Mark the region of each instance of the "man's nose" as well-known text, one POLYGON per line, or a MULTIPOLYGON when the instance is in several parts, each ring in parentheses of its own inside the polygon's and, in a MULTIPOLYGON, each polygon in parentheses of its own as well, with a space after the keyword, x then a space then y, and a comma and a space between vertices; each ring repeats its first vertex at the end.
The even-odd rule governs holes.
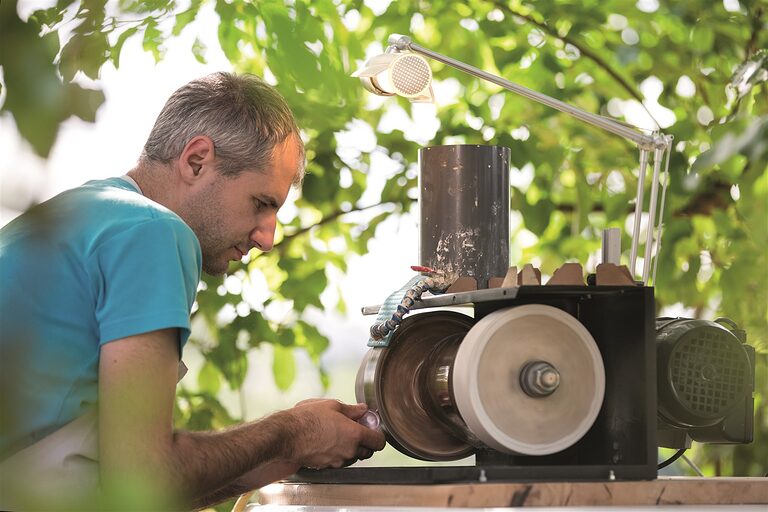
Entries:
POLYGON ((276 215, 272 215, 260 223, 250 234, 250 240, 258 249, 264 252, 268 252, 272 249, 274 241, 274 237, 276 226, 276 215))

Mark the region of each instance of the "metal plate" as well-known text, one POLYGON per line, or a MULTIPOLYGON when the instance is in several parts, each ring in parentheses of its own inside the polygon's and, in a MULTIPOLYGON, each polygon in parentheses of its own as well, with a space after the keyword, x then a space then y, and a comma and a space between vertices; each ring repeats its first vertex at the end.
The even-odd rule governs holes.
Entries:
MULTIPOLYGON (((415 302, 411 309, 415 309, 439 307, 461 305, 484 301, 490 301, 516 298, 519 288, 517 287, 499 288, 475 290, 471 291, 455 293, 435 295, 424 294, 421 299, 415 302)), ((361 309, 363 315, 373 315, 379 312, 381 305, 374 305, 372 306, 366 306, 361 309)))
MULTIPOLYGON (((539 298, 550 297, 564 298, 569 297, 588 298, 592 296, 602 296, 606 295, 620 297, 628 293, 635 293, 641 287, 635 286, 551 286, 532 285, 514 287, 482 289, 464 292, 433 295, 425 293, 420 300, 416 301, 411 309, 433 308, 440 307, 506 301, 513 299, 523 299, 534 296, 539 298)), ((362 306, 361 311, 363 315, 370 315, 377 314, 382 305, 362 306)))
POLYGON ((363 360, 356 379, 356 394, 358 402, 364 402, 380 416, 382 429, 387 436, 388 442, 401 452, 417 459, 432 461, 446 461, 457 460, 471 455, 475 450, 469 444, 453 435, 435 420, 423 400, 427 393, 422 373, 423 366, 434 346, 448 336, 467 333, 473 324, 473 318, 455 312, 437 311, 407 317, 395 333, 388 347, 370 349, 363 360))

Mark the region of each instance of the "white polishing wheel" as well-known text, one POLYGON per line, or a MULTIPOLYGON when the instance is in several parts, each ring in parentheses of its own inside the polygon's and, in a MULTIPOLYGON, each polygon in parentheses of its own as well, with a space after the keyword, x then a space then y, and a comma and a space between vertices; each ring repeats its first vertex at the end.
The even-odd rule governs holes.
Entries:
POLYGON ((545 455, 562 451, 577 442, 592 426, 601 408, 605 389, 605 372, 600 352, 592 336, 578 320, 564 311, 551 306, 535 304, 498 310, 486 316, 471 328, 459 347, 455 360, 452 390, 458 411, 472 433, 490 447, 505 453, 529 455, 545 455), (532 393, 521 375, 530 376, 531 363, 544 365, 550 370, 543 378, 551 386, 544 395, 532 393))

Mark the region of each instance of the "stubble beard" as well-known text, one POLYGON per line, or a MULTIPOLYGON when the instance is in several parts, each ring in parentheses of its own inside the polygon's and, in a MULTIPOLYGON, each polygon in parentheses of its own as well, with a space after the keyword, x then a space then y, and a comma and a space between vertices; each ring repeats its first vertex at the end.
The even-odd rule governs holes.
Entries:
POLYGON ((226 253, 231 250, 233 244, 229 244, 219 232, 217 226, 222 225, 213 217, 209 217, 209 221, 202 224, 196 232, 200 243, 202 256, 202 267, 203 271, 212 276, 220 276, 226 273, 229 266, 229 259, 226 253))
POLYGON ((223 204, 219 199, 219 189, 214 186, 204 193, 199 194, 189 200, 186 210, 186 215, 181 216, 197 236, 201 248, 202 260, 202 270, 207 274, 213 276, 220 276, 226 273, 229 265, 229 260, 225 253, 234 246, 234 243, 230 245, 221 231, 225 225, 223 204))
POLYGON ((219 261, 213 256, 207 256, 206 253, 203 253, 202 258, 202 270, 207 274, 214 277, 221 276, 225 274, 228 268, 228 260, 224 261, 219 261))

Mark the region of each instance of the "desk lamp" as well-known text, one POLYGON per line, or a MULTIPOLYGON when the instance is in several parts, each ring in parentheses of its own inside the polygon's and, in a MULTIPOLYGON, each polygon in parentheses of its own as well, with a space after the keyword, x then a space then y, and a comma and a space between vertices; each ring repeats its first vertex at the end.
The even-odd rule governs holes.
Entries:
POLYGON ((389 37, 386 52, 369 60, 364 67, 352 75, 361 78, 362 85, 372 93, 382 96, 400 95, 414 102, 433 102, 431 69, 422 55, 438 61, 469 74, 500 86, 507 90, 570 115, 586 123, 620 136, 635 143, 639 150, 639 169, 629 267, 634 278, 636 274, 636 262, 639 244, 646 171, 651 153, 653 169, 642 274, 642 283, 647 286, 650 277, 654 284, 663 227, 663 211, 669 175, 668 170, 672 136, 656 131, 646 134, 633 127, 609 118, 585 111, 561 101, 489 73, 452 58, 430 50, 412 42, 411 38, 403 35, 394 34, 389 37), (656 252, 654 258, 653 276, 649 276, 654 234, 656 232, 656 252), (658 200, 659 183, 662 166, 665 174, 660 204, 658 200))

